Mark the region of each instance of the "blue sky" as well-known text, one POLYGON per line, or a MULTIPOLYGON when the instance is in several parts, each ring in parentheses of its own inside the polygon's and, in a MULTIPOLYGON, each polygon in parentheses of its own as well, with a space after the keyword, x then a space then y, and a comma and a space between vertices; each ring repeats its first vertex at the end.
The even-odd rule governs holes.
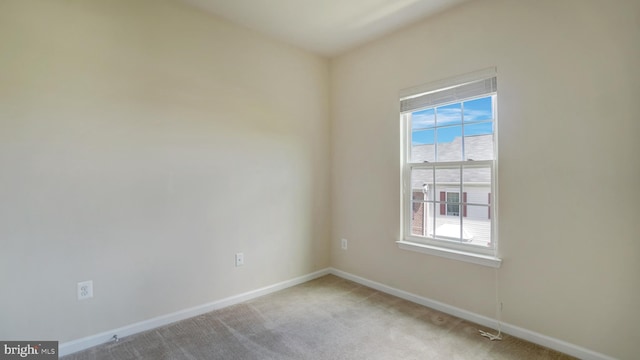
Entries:
POLYGON ((490 134, 493 132, 493 122, 487 122, 473 123, 475 122, 492 119, 492 100, 490 96, 464 102, 453 104, 435 108, 426 109, 412 113, 412 145, 427 144, 433 144, 435 140, 435 134, 437 130, 438 143, 450 142, 456 137, 462 136, 462 107, 464 107, 464 130, 465 136, 475 135, 490 134), (435 121, 437 113, 437 123, 438 129, 433 129, 436 125, 435 121))

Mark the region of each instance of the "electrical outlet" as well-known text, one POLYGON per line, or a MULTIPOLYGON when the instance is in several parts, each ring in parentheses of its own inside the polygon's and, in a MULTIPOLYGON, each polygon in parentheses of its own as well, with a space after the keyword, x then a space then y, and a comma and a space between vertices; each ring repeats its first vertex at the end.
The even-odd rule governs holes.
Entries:
POLYGON ((343 238, 342 240, 341 238, 341 247, 343 250, 347 250, 348 248, 348 240, 343 238))
POLYGON ((88 299, 93 297, 93 284, 92 279, 88 281, 78 282, 77 285, 77 296, 78 300, 83 300, 88 299))
POLYGON ((244 257, 243 253, 237 253, 235 256, 235 265, 236 267, 243 266, 244 264, 244 257))

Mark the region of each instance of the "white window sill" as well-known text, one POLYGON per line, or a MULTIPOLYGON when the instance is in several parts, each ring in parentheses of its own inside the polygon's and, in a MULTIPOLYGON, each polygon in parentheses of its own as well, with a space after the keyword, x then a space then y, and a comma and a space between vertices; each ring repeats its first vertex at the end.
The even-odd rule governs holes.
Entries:
POLYGON ((473 253, 438 247, 412 242, 400 240, 396 242, 400 249, 418 252, 466 262, 490 267, 497 268, 501 267, 502 259, 492 256, 473 253))

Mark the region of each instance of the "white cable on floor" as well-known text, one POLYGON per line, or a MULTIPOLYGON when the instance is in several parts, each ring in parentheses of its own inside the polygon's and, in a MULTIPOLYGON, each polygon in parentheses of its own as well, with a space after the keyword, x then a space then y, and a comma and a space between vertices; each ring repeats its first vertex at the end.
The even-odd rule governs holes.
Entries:
POLYGON ((499 287, 498 272, 498 268, 495 268, 495 297, 497 309, 497 316, 498 334, 492 334, 488 332, 479 329, 480 335, 487 338, 492 341, 498 340, 502 340, 501 331, 501 319, 502 307, 503 309, 502 303, 499 298, 499 287))

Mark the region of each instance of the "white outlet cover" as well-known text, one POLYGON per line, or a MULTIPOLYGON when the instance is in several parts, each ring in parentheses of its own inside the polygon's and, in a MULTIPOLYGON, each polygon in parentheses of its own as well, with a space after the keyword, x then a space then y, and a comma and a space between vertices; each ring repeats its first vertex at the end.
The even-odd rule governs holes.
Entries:
POLYGON ((235 261, 236 267, 243 266, 244 264, 244 257, 243 253, 237 253, 235 257, 235 261))
POLYGON ((77 285, 77 294, 78 300, 83 300, 88 299, 93 297, 93 284, 92 279, 88 281, 78 282, 77 285))

